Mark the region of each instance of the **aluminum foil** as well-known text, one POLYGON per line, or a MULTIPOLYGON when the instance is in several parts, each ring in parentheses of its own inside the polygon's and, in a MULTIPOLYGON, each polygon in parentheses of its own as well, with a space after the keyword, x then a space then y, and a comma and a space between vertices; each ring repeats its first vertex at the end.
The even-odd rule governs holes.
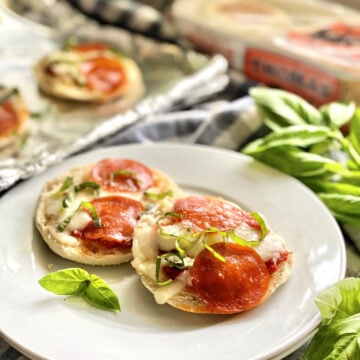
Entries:
POLYGON ((85 150, 95 144, 144 119, 148 116, 191 106, 222 91, 228 83, 228 63, 221 55, 210 57, 174 44, 160 42, 110 26, 103 26, 76 11, 66 1, 46 0, 0 0, 0 84, 18 88, 27 102, 31 115, 29 120, 28 135, 22 146, 14 153, 0 152, 0 191, 7 189, 20 180, 28 178, 42 171, 72 154, 85 150), (73 102, 57 100, 47 96, 39 91, 33 72, 33 66, 39 57, 62 46, 71 35, 79 40, 98 41, 105 41, 137 62, 142 71, 145 84, 145 92, 141 99, 131 106, 118 101, 101 105, 86 105, 73 102))

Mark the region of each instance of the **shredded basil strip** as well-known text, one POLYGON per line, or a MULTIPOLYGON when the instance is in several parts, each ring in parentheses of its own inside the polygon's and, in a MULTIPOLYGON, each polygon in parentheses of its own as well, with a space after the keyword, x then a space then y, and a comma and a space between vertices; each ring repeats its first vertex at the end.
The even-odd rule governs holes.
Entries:
POLYGON ((58 195, 62 194, 72 186, 74 181, 73 178, 74 177, 66 177, 66 178, 59 189, 55 192, 55 195, 58 195))
POLYGON ((260 241, 252 240, 247 240, 243 238, 236 235, 234 230, 231 230, 228 234, 232 241, 240 245, 245 246, 258 246, 260 243, 260 241))
MULTIPOLYGON (((74 186, 74 187, 63 200, 62 202, 62 206, 63 208, 67 208, 72 201, 74 200, 75 194, 81 191, 89 188, 94 190, 96 195, 96 197, 99 193, 100 185, 95 182, 89 181, 88 182, 84 182, 74 186)), ((70 185, 71 187, 72 183, 72 181, 70 185)), ((68 188, 64 189, 65 190, 68 188)))
POLYGON ((81 202, 79 208, 84 207, 90 210, 91 216, 93 220, 95 228, 96 227, 101 227, 102 225, 101 220, 98 215, 96 210, 93 204, 89 202, 81 202))
POLYGON ((63 232, 66 228, 72 219, 76 212, 82 208, 86 208, 91 211, 90 212, 95 227, 101 227, 102 225, 101 220, 98 215, 94 205, 89 202, 81 202, 78 208, 71 214, 67 217, 57 226, 57 230, 61 232, 63 232))
POLYGON ((171 234, 164 231, 162 225, 161 227, 160 221, 164 219, 169 216, 177 217, 177 218, 181 219, 182 217, 183 216, 179 213, 175 212, 168 212, 164 214, 165 215, 161 217, 157 220, 156 224, 158 225, 159 231, 161 236, 176 237, 176 235, 175 234, 171 234))
POLYGON ((213 256, 219 260, 223 262, 226 262, 226 259, 212 248, 211 246, 206 243, 204 243, 204 247, 209 251, 210 251, 213 256))
POLYGON ((173 195, 173 192, 170 190, 165 192, 157 194, 155 193, 146 192, 143 194, 147 197, 152 198, 157 200, 161 200, 169 196, 170 197, 174 196, 173 195))
POLYGON ((268 229, 267 228, 264 220, 260 214, 256 212, 252 212, 251 215, 257 222, 259 224, 260 228, 260 233, 261 237, 260 238, 261 240, 265 238, 265 237, 268 233, 268 229))
POLYGON ((119 175, 122 176, 129 176, 133 178, 136 182, 136 183, 140 184, 141 182, 141 181, 138 177, 136 172, 128 170, 118 170, 113 172, 112 172, 110 176, 110 181, 112 184, 115 180, 115 176, 119 175))
POLYGON ((161 256, 157 256, 156 265, 156 280, 158 285, 161 286, 165 286, 173 282, 173 280, 172 279, 168 279, 164 281, 160 281, 160 274, 161 262, 163 258, 163 255, 159 255, 161 256))
POLYGON ((62 208, 68 208, 70 204, 74 199, 75 195, 75 192, 74 191, 70 191, 67 196, 64 197, 62 201, 62 208))
POLYGON ((186 254, 171 252, 169 252, 164 254, 157 256, 156 265, 156 280, 158 285, 163 286, 170 284, 173 280, 172 279, 168 279, 163 281, 160 281, 160 273, 162 259, 166 261, 170 267, 179 269, 180 270, 184 270, 192 266, 192 264, 186 264, 185 262, 185 258, 186 254))
POLYGON ((63 232, 66 228, 70 222, 73 217, 74 213, 72 214, 67 217, 57 226, 57 230, 60 232, 63 232))
MULTIPOLYGON (((0 103, 2 103, 11 98, 11 96, 19 94, 19 90, 16 88, 12 88, 10 89, 6 89, 0 96, 0 103)), ((4 89, 0 89, 1 90, 5 89, 3 88, 4 89)))

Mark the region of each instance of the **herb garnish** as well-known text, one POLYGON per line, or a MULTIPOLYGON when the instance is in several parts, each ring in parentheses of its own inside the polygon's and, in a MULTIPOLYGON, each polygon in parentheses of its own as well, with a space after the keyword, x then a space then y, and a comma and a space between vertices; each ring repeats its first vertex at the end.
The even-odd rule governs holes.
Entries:
POLYGON ((66 228, 72 219, 76 212, 83 208, 85 208, 89 210, 95 227, 101 227, 102 225, 101 220, 93 204, 92 203, 83 201, 73 213, 68 216, 57 226, 57 230, 61 232, 63 232, 66 228))
POLYGON ((175 239, 175 250, 157 256, 156 265, 156 278, 158 285, 162 286, 170 284, 173 280, 169 279, 162 281, 160 278, 160 271, 162 262, 165 261, 168 266, 183 270, 193 266, 193 259, 187 255, 187 249, 200 241, 203 247, 210 251, 212 255, 220 261, 225 262, 226 260, 223 256, 216 252, 212 246, 208 243, 209 235, 214 234, 220 235, 224 243, 230 240, 242 246, 258 246, 268 232, 264 221, 260 214, 255 212, 251 213, 252 217, 260 224, 260 236, 258 241, 252 240, 247 240, 240 237, 235 233, 234 229, 227 231, 222 231, 214 227, 210 227, 202 231, 194 231, 189 227, 182 227, 177 234, 166 232, 161 222, 171 217, 182 219, 182 214, 175 212, 167 212, 160 218, 156 222, 161 236, 173 238, 175 239))
POLYGON ((144 195, 149 198, 151 198, 157 200, 161 200, 169 196, 170 197, 174 196, 173 195, 173 192, 170 190, 165 192, 160 193, 156 194, 158 193, 145 192, 144 195))
POLYGON ((115 177, 118 176, 128 176, 132 178, 137 184, 141 184, 141 180, 138 177, 136 172, 128 170, 116 170, 118 171, 113 171, 110 175, 110 183, 116 182, 115 181, 115 177))
POLYGON ((120 306, 118 298, 105 281, 96 275, 94 274, 91 275, 86 271, 80 268, 68 268, 70 269, 61 270, 47 274, 38 281, 43 288, 58 295, 70 295, 83 297, 87 302, 97 307, 107 310, 120 311, 120 306))
POLYGON ((74 181, 72 177, 67 177, 64 181, 60 188, 53 194, 56 196, 61 195, 59 196, 64 195, 64 197, 62 201, 62 208, 68 208, 73 200, 74 200, 76 193, 86 189, 90 189, 94 190, 96 196, 100 195, 99 194, 100 186, 98 183, 91 181, 84 182, 76 185, 74 185, 74 181))

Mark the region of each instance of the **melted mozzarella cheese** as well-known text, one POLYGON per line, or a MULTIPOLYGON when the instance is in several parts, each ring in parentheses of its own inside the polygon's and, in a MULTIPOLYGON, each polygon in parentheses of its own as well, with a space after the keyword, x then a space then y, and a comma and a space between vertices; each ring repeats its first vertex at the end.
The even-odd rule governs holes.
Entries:
POLYGON ((177 279, 168 285, 159 288, 155 290, 154 294, 155 300, 158 304, 164 304, 172 297, 181 291, 182 291, 186 284, 183 282, 177 279))
POLYGON ((261 257, 262 258, 264 262, 268 261, 272 259, 277 259, 280 257, 281 253, 285 252, 286 250, 285 244, 283 239, 280 235, 273 233, 269 233, 260 243, 258 247, 256 248, 255 249, 261 257))

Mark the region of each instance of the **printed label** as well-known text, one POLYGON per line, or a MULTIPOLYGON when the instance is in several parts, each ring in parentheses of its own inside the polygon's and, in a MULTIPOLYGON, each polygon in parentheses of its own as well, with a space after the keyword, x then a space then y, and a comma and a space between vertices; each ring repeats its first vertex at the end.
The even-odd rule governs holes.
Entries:
POLYGON ((291 46, 296 46, 300 49, 306 49, 310 51, 316 51, 317 54, 322 54, 328 57, 330 56, 338 60, 346 63, 350 66, 359 64, 360 56, 360 26, 358 26, 337 22, 314 32, 304 32, 292 30, 286 35, 287 43, 291 46))
POLYGON ((244 65, 244 74, 250 78, 263 83, 269 86, 278 87, 297 94, 317 106, 340 99, 342 91, 342 82, 338 79, 330 74, 316 67, 298 60, 268 51, 256 48, 247 48, 245 52, 244 65))

